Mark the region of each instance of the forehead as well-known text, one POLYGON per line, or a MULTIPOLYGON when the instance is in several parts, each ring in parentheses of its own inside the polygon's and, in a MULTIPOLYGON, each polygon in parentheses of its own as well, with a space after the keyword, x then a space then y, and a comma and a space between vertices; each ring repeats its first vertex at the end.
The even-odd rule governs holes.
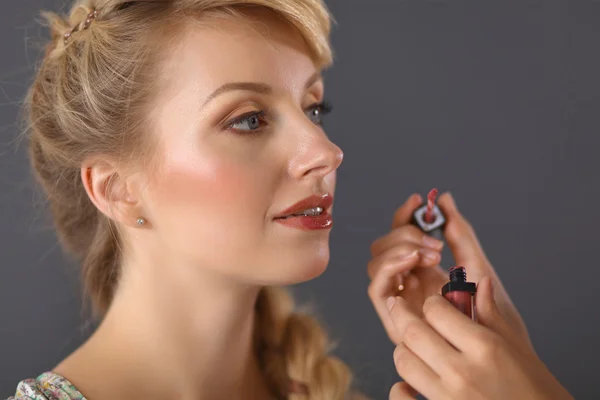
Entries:
POLYGON ((254 12, 244 17, 213 18, 208 21, 193 22, 188 24, 176 48, 170 53, 166 68, 171 81, 181 84, 195 86, 200 90, 209 92, 226 83, 245 81, 265 82, 278 90, 298 92, 304 89, 305 82, 317 69, 301 34, 290 25, 273 15, 263 12, 254 12))

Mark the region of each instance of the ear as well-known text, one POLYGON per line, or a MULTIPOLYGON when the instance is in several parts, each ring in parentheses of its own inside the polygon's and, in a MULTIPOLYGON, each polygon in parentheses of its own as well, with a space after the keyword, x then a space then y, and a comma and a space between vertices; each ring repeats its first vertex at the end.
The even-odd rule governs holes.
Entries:
POLYGON ((117 168, 117 164, 102 158, 87 159, 82 165, 81 170, 81 178, 85 189, 92 203, 105 215, 112 220, 127 226, 139 227, 137 220, 143 216, 141 204, 139 200, 139 193, 125 174, 117 168))

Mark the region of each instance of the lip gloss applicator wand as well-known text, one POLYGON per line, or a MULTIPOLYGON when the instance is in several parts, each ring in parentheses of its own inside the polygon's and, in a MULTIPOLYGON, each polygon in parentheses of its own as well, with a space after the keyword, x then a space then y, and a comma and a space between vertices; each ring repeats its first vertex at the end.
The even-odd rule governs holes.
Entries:
POLYGON ((443 240, 443 229, 445 228, 446 218, 435 202, 438 194, 438 190, 434 188, 427 194, 427 202, 414 211, 412 221, 416 225, 425 233, 440 240, 443 240))

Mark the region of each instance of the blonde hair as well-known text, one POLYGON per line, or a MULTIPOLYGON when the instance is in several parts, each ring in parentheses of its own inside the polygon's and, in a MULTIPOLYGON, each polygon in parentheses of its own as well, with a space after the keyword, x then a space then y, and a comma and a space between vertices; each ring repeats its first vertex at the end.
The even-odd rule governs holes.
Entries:
MULTIPOLYGON (((86 157, 97 154, 108 155, 129 162, 155 156, 156 146, 143 133, 148 124, 146 107, 158 90, 151 83, 160 59, 156 44, 177 37, 183 17, 204 18, 210 15, 239 16, 249 7, 259 7, 274 13, 297 29, 304 39, 315 62, 321 67, 327 66, 333 61, 329 45, 330 15, 321 0, 80 0, 75 3, 67 18, 49 12, 43 13, 50 26, 52 38, 27 97, 27 110, 30 157, 35 176, 46 194, 59 239, 65 250, 81 262, 84 288, 96 311, 102 314, 107 310, 114 295, 120 272, 121 244, 117 226, 94 206, 87 195, 80 177, 81 164, 86 157), (83 22, 95 10, 95 20, 83 22), (78 28, 65 40, 65 33, 73 31, 74 26, 78 28)), ((339 360, 331 355, 326 333, 312 316, 295 312, 291 294, 283 288, 270 287, 262 289, 256 304, 257 315, 255 340, 265 376, 274 391, 285 397, 289 379, 307 384, 309 395, 290 394, 288 399, 337 400, 348 394, 351 379, 349 369, 339 360)))

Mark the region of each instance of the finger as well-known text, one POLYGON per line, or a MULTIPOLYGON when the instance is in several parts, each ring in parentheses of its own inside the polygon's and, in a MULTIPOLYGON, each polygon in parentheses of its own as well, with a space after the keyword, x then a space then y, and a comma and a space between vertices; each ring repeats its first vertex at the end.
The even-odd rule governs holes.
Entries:
POLYGON ((512 336, 505 320, 495 300, 493 282, 489 275, 480 280, 477 286, 477 290, 475 298, 477 317, 477 322, 506 338, 512 336))
POLYGON ((461 365, 460 358, 461 354, 423 320, 417 320, 408 324, 405 331, 403 343, 418 357, 439 376, 451 376, 457 369, 456 367, 461 365))
POLYGON ((477 322, 493 331, 506 340, 519 347, 523 347, 528 350, 534 347, 533 346, 527 330, 523 323, 513 323, 505 318, 499 307, 494 294, 495 289, 493 281, 488 275, 479 281, 475 298, 477 317, 477 322), (523 326, 522 330, 517 327, 523 326))
POLYGON ((380 266, 371 283, 369 286, 369 294, 373 296, 372 298, 382 299, 389 292, 390 284, 396 276, 412 269, 418 266, 420 260, 418 251, 416 250, 398 257, 387 260, 385 264, 380 266))
POLYGON ((399 344, 394 351, 394 362, 398 373, 412 388, 429 399, 434 399, 447 398, 440 377, 407 347, 403 344, 399 344))
POLYGON ((391 389, 389 399, 392 400, 408 400, 415 399, 419 395, 418 391, 414 390, 407 382, 403 381, 404 382, 399 382, 393 385, 391 389))
POLYGON ((418 266, 426 267, 437 266, 441 260, 441 254, 439 251, 423 248, 411 243, 402 243, 395 247, 388 250, 370 261, 367 267, 367 271, 370 278, 374 279, 380 269, 391 263, 395 264, 399 260, 401 260, 405 257, 415 252, 419 253, 414 265, 405 270, 409 270, 418 266))
POLYGON ((406 330, 409 324, 420 320, 419 316, 410 310, 408 303, 402 297, 395 297, 391 296, 386 301, 386 305, 390 321, 391 321, 400 341, 403 342, 406 330))
POLYGON ((391 332, 395 332, 394 326, 391 320, 386 303, 386 298, 389 294, 393 284, 396 284, 396 278, 399 273, 404 270, 408 270, 415 267, 419 261, 418 252, 415 251, 396 263, 387 265, 380 270, 375 276, 368 288, 368 294, 387 332, 393 337, 392 340, 396 343, 397 337, 391 332))
POLYGON ((446 275, 439 266, 432 268, 417 268, 413 270, 406 276, 402 276, 402 287, 395 293, 390 293, 390 295, 396 295, 401 297, 406 300, 411 311, 422 318, 422 305, 428 295, 432 290, 436 291, 446 283, 447 279, 446 275))
POLYGON ((371 253, 373 257, 375 257, 396 246, 401 243, 408 242, 419 246, 428 248, 439 251, 443 250, 444 242, 426 234, 414 225, 406 225, 393 229, 390 233, 374 241, 371 247, 371 253))
POLYGON ((395 293, 391 293, 399 296, 405 299, 409 299, 413 302, 420 304, 423 302, 419 303, 419 298, 422 297, 423 288, 420 281, 420 277, 415 273, 410 273, 405 276, 401 276, 401 278, 396 286, 397 292, 395 293))
POLYGON ((471 270, 484 264, 487 259, 476 235, 470 224, 462 215, 459 211, 453 198, 450 193, 444 193, 439 199, 438 204, 440 208, 444 213, 447 219, 444 235, 452 252, 457 265, 463 265, 467 267, 471 270))
MULTIPOLYGON (((395 247, 394 247, 374 258, 369 262, 367 268, 368 276, 373 280, 379 271, 391 264, 395 264, 407 257, 412 257, 416 254, 417 255, 416 260, 418 263, 419 258, 418 258, 420 247, 411 243, 402 243, 395 247)), ((419 264, 417 263, 414 267, 415 267, 419 264)))
POLYGON ((423 311, 424 317, 429 325, 452 345, 462 352, 474 351, 475 343, 487 335, 489 330, 483 326, 476 323, 456 308, 448 301, 439 295, 435 295, 426 299, 423 306, 423 311))
POLYGON ((418 194, 413 194, 408 198, 402 206, 398 208, 394 215, 393 220, 392 227, 393 229, 403 225, 409 224, 412 218, 412 215, 417 208, 423 203, 422 197, 418 194))
POLYGON ((488 276, 493 279, 496 293, 501 302, 507 303, 509 307, 515 308, 496 272, 488 260, 473 229, 467 220, 461 215, 451 194, 445 192, 440 198, 438 203, 440 207, 446 215, 448 221, 444 233, 446 239, 454 257, 456 264, 464 266, 467 270, 471 281, 480 281, 484 276, 488 276))

